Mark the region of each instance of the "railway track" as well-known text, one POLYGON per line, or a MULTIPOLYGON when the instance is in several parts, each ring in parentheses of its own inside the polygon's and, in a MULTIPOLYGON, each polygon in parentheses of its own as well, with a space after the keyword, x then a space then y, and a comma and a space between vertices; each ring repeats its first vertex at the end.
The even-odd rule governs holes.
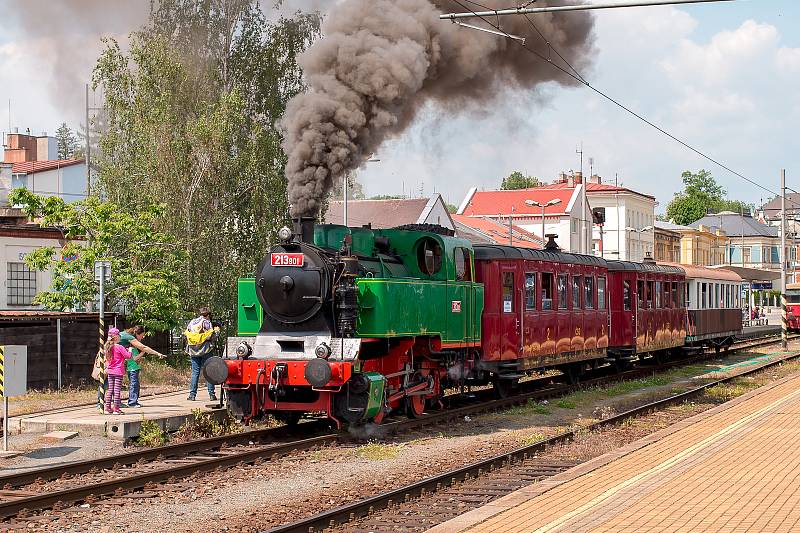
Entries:
POLYGON ((304 519, 267 530, 267 533, 307 533, 345 529, 349 532, 397 531, 402 532, 424 531, 433 526, 504 496, 521 488, 562 472, 578 464, 570 461, 555 461, 537 457, 548 448, 573 440, 578 432, 593 431, 681 403, 701 395, 710 388, 800 357, 798 352, 731 376, 709 382, 682 393, 658 400, 586 426, 567 431, 532 444, 389 491, 355 502, 322 512, 304 519))
MULTIPOLYGON (((0 476, 0 518, 23 517, 33 512, 51 508, 56 509, 86 500, 154 487, 196 474, 239 464, 257 463, 294 452, 330 445, 352 438, 347 432, 329 432, 323 423, 307 422, 294 428, 284 427, 253 431, 136 451, 112 457, 72 463, 10 475, 0 476), (297 439, 298 431, 307 437, 297 439)), ((646 365, 620 374, 598 375, 575 385, 557 384, 543 386, 540 379, 522 384, 537 389, 500 400, 486 400, 492 390, 476 391, 475 399, 465 404, 454 398, 447 410, 428 414, 416 419, 402 419, 385 423, 377 428, 377 437, 385 437, 398 432, 451 421, 465 416, 500 410, 529 402, 560 396, 578 389, 649 376, 656 372, 708 358, 709 352, 657 365, 646 365)), ((526 482, 568 465, 531 464, 521 481, 526 482)), ((776 342, 773 338, 743 341, 733 348, 739 350, 776 342)), ((515 487, 515 483, 508 480, 502 486, 515 487)), ((472 494, 479 500, 488 495, 472 494)), ((402 499, 393 499, 394 504, 402 499)))

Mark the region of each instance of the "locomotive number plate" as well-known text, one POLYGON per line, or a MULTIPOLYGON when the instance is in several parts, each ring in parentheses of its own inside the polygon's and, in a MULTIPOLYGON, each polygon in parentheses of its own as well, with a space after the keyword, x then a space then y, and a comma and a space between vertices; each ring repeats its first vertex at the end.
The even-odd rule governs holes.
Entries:
POLYGON ((300 253, 271 253, 271 266, 284 267, 302 267, 304 264, 304 254, 300 253))

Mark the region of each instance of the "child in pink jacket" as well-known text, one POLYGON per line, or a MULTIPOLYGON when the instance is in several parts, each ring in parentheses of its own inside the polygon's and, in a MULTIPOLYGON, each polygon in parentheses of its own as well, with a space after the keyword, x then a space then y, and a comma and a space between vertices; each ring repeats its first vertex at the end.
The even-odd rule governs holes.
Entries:
POLYGON ((120 410, 120 399, 123 376, 125 372, 125 361, 131 358, 132 354, 122 346, 117 343, 120 341, 120 331, 113 327, 109 329, 107 342, 105 347, 106 371, 108 378, 108 386, 105 396, 105 413, 119 415, 125 414, 120 410))

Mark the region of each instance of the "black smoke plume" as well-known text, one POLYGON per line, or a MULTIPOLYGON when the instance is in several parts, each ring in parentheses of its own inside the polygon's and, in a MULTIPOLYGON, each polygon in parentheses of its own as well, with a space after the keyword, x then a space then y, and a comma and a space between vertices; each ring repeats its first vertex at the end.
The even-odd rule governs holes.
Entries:
MULTIPOLYGON (((465 11, 466 2, 415 0, 346 0, 331 8, 323 28, 324 36, 300 58, 310 90, 291 99, 280 124, 284 134, 284 148, 289 158, 286 170, 293 215, 315 216, 334 181, 363 164, 387 138, 402 132, 411 124, 421 107, 431 101, 446 111, 460 112, 480 110, 492 105, 508 90, 531 90, 548 81, 568 85, 574 81, 512 40, 459 26, 437 18, 443 12, 465 11)), ((541 38, 524 17, 515 15, 499 19, 503 31, 528 37, 527 45, 565 67, 553 50, 557 50, 579 73, 588 69, 593 51, 592 17, 587 11, 556 14, 539 14, 530 18, 546 39, 541 38)), ((482 4, 492 8, 509 7, 509 0, 484 0, 482 4)), ((489 27, 484 21, 473 19, 469 23, 489 27)), ((518 109, 519 113, 535 113, 535 109, 518 109)), ((537 2, 536 7, 548 4, 537 2)))

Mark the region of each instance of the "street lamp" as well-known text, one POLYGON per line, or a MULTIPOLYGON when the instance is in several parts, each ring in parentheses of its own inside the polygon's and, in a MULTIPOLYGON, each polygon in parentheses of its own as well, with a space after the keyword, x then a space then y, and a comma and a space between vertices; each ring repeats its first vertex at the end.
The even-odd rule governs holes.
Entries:
POLYGON ((542 211, 542 232, 541 234, 543 243, 546 244, 545 239, 545 211, 546 207, 559 204, 561 203, 561 199, 555 198, 543 203, 538 202, 533 200, 525 200, 525 205, 532 207, 541 207, 542 211))
MULTIPOLYGON (((631 227, 626 227, 625 230, 630 231, 637 233, 637 244, 641 250, 641 233, 655 229, 654 226, 650 225, 642 228, 638 229, 631 227)), ((641 255, 644 257, 644 254, 641 255)))
MULTIPOLYGON (((348 183, 351 173, 349 172, 345 174, 343 181, 343 224, 346 228, 348 225, 348 183)), ((367 163, 374 162, 378 162, 381 160, 378 158, 371 158, 365 161, 367 163)))

